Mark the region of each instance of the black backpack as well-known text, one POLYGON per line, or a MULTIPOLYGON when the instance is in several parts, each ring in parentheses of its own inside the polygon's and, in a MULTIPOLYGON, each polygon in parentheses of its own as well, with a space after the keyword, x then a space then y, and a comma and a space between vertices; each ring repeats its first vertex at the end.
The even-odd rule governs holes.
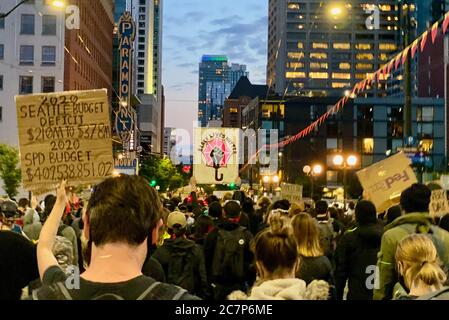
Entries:
MULTIPOLYGON (((178 287, 161 283, 149 278, 149 284, 135 300, 180 300, 183 296, 187 294, 187 291, 178 287)), ((69 291, 62 282, 58 282, 48 287, 33 291, 32 296, 34 300, 73 300, 73 298, 69 291)), ((121 296, 112 292, 92 297, 90 300, 126 300, 121 296)))
POLYGON ((195 270, 194 266, 195 258, 194 251, 195 245, 187 248, 174 248, 170 250, 170 260, 168 266, 167 275, 167 282, 178 286, 191 292, 195 292, 195 270))
POLYGON ((240 226, 234 230, 230 231, 222 229, 218 229, 218 234, 212 266, 212 276, 221 279, 244 279, 246 275, 244 256, 244 252, 246 245, 247 238, 245 233, 246 228, 240 226))

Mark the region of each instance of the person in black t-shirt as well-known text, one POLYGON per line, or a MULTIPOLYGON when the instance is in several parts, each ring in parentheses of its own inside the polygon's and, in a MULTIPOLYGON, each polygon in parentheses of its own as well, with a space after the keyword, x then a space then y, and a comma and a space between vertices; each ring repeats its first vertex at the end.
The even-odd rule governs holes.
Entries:
POLYGON ((178 287, 157 282, 153 279, 142 274, 142 269, 147 253, 147 241, 152 241, 158 238, 158 230, 162 223, 161 216, 162 206, 155 190, 149 186, 147 181, 143 177, 122 175, 115 178, 109 178, 95 187, 83 218, 84 222, 83 236, 88 239, 90 254, 86 254, 86 261, 89 265, 86 271, 78 278, 76 274, 66 278, 52 253, 52 248, 66 200, 66 181, 62 182, 57 193, 57 201, 42 230, 37 250, 37 256, 40 276, 44 284, 42 288, 32 293, 33 299, 40 300, 97 300, 114 299, 137 300, 181 300, 199 299, 178 287))

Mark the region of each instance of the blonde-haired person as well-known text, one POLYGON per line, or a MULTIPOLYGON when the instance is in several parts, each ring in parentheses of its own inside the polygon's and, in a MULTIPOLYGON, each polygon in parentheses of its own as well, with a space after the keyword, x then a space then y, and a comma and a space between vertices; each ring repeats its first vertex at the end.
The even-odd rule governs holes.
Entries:
POLYGON ((258 234, 254 240, 253 247, 256 263, 258 278, 251 290, 249 296, 240 291, 233 292, 228 298, 230 300, 327 300, 329 295, 329 284, 324 281, 314 281, 308 285, 305 281, 297 278, 295 274, 299 263, 298 256, 297 244, 293 236, 293 232, 289 217, 276 213, 270 216, 270 226, 266 229, 258 234))
POLYGON ((300 213, 305 212, 305 203, 302 201, 298 202, 293 202, 290 207, 289 210, 289 217, 291 217, 291 218, 300 213))
POLYGON ((325 256, 320 244, 320 232, 316 220, 307 213, 299 213, 292 218, 293 233, 296 240, 300 261, 299 267, 296 273, 297 278, 302 279, 308 284, 315 280, 324 280, 332 286, 330 293, 330 298, 335 298, 335 292, 333 287, 334 281, 332 266, 330 260, 325 256))
POLYGON ((447 276, 441 267, 436 248, 430 237, 422 234, 412 234, 399 242, 396 252, 396 261, 401 283, 409 293, 407 296, 397 297, 401 300, 411 300, 415 299, 424 300, 449 300, 449 287, 445 287, 447 276))

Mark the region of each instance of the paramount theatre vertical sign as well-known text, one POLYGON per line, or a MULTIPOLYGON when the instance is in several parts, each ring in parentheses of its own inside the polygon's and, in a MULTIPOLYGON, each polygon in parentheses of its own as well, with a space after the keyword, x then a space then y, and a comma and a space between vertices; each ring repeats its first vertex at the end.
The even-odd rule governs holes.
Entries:
POLYGON ((22 96, 16 96, 22 178, 24 188, 38 194, 54 190, 58 183, 65 178, 71 185, 82 184, 94 184, 111 175, 113 170, 112 142, 111 135, 110 110, 106 90, 94 90, 90 91, 76 91, 22 96))

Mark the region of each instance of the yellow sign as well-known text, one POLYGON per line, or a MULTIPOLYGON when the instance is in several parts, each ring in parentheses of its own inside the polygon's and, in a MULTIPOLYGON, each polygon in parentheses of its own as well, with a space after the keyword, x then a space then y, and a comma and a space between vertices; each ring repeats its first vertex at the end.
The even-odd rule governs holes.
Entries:
POLYGON ((429 207, 429 212, 432 217, 442 217, 447 214, 449 213, 449 205, 447 197, 447 191, 443 190, 433 190, 431 196, 431 201, 429 207))
POLYGON ((197 184, 213 184, 234 183, 239 176, 239 154, 238 156, 240 132, 239 129, 229 128, 195 128, 193 175, 197 184))
POLYGON ((418 181, 410 165, 411 161, 403 153, 399 153, 375 164, 358 172, 357 175, 364 190, 364 196, 375 204, 376 208, 379 213, 398 203, 402 191, 418 181))
POLYGON ((111 133, 110 112, 106 90, 93 90, 91 91, 77 91, 18 96, 16 98, 22 178, 24 188, 37 194, 41 194, 53 190, 61 180, 67 179, 70 185, 83 184, 94 184, 111 175, 114 168, 111 133))

